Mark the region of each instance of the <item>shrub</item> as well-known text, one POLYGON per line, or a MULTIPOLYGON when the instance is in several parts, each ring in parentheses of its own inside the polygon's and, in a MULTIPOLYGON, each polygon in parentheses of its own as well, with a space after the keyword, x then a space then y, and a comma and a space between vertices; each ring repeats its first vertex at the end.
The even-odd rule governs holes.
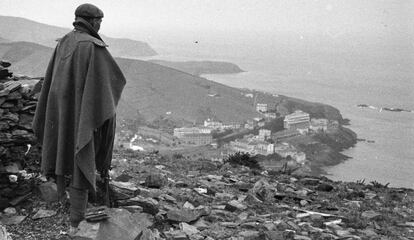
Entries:
POLYGON ((261 169, 261 167, 257 160, 255 156, 251 156, 249 153, 245 153, 237 152, 237 153, 230 155, 225 159, 225 163, 228 163, 232 165, 241 165, 246 166, 252 169, 261 169))

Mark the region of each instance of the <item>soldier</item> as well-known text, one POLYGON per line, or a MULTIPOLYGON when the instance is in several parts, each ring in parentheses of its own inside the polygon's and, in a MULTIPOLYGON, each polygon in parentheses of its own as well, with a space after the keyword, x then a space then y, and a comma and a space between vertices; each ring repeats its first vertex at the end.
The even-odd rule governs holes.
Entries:
POLYGON ((34 133, 42 145, 42 155, 41 168, 44 175, 56 177, 59 196, 63 197, 65 191, 64 176, 72 175, 71 184, 69 189, 70 215, 71 232, 75 232, 80 222, 84 218, 88 200, 88 191, 96 193, 96 172, 100 173, 101 177, 108 178, 107 173, 111 163, 116 119, 115 121, 116 108, 126 81, 119 67, 108 51, 107 46, 98 34, 104 13, 97 7, 91 4, 82 4, 75 11, 74 29, 59 40, 49 64, 47 70, 39 99, 33 124, 34 133))

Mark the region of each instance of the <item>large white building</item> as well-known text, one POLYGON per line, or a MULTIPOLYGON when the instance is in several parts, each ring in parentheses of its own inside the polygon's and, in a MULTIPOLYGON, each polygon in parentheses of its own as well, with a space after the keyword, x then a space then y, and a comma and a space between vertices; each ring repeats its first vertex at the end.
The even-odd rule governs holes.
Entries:
POLYGON ((214 121, 210 119, 208 119, 204 121, 204 127, 210 128, 213 129, 221 129, 223 124, 221 123, 223 122, 218 121, 214 121))
POLYGON ((263 141, 271 137, 271 130, 265 129, 259 129, 259 133, 258 138, 263 141))
POLYGON ((268 104, 264 103, 257 103, 256 107, 256 111, 264 113, 268 111, 268 104))
POLYGON ((310 115, 307 113, 300 110, 298 110, 293 113, 285 116, 284 123, 284 128, 287 129, 305 129, 309 128, 310 124, 310 115))
POLYGON ((212 129, 208 128, 192 127, 188 128, 174 128, 174 131, 173 135, 178 138, 182 138, 186 135, 191 134, 211 134, 212 129))

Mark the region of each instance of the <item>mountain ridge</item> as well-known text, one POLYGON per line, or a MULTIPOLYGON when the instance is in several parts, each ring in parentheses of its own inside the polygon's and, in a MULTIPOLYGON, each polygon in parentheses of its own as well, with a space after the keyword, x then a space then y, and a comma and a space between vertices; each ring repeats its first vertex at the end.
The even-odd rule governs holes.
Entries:
MULTIPOLYGON (((56 44, 55 40, 63 36, 72 30, 69 28, 59 27, 30 20, 25 18, 9 16, 4 16, 0 15, 0 37, 5 38, 11 41, 27 41, 36 43, 50 47, 54 47, 56 44), (3 37, 2 33, 7 33, 7 35, 3 37)), ((127 55, 132 56, 152 56, 157 55, 156 51, 150 47, 148 43, 125 38, 114 38, 101 35, 105 42, 111 47, 111 51, 114 56, 123 56, 127 55)))

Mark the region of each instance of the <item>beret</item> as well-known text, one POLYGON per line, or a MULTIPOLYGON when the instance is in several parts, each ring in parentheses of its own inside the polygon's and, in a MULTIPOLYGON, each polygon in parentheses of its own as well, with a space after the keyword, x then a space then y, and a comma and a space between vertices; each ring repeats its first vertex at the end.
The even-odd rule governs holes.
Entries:
POLYGON ((104 16, 103 12, 99 8, 94 5, 87 3, 86 4, 82 4, 76 8, 75 12, 75 16, 78 17, 97 18, 103 18, 104 16))

